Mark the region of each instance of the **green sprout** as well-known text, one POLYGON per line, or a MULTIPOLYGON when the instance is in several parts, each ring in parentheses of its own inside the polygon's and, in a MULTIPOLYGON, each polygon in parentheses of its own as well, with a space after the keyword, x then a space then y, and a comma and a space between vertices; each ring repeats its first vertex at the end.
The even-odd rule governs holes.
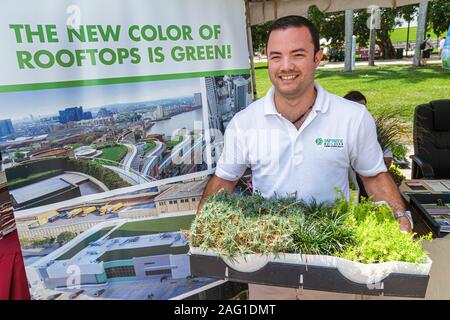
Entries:
POLYGON ((375 204, 369 199, 359 203, 346 200, 342 193, 338 193, 334 203, 319 203, 315 201, 307 203, 294 197, 266 199, 259 194, 248 196, 237 194, 230 195, 225 192, 219 192, 209 197, 202 209, 193 221, 190 230, 183 231, 192 246, 214 251, 218 255, 233 259, 238 256, 248 254, 273 254, 292 253, 336 256, 363 263, 377 263, 391 261, 402 261, 416 263, 425 263, 426 253, 422 248, 422 242, 431 236, 415 239, 415 235, 401 232, 397 223, 392 216, 392 211, 388 206, 375 204))

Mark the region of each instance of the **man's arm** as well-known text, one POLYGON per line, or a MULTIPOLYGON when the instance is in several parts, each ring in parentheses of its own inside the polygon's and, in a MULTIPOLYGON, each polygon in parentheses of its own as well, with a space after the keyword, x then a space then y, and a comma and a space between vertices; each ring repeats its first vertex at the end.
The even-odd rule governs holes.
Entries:
POLYGON ((222 189, 226 190, 229 194, 233 193, 237 184, 239 180, 238 178, 236 181, 231 181, 223 179, 215 175, 213 175, 213 176, 208 182, 205 188, 197 210, 197 214, 199 214, 203 206, 205 201, 207 200, 209 196, 220 191, 222 189))
MULTIPOLYGON (((375 201, 380 201, 384 200, 393 208, 394 212, 405 211, 406 207, 402 197, 397 186, 391 177, 388 172, 382 172, 377 175, 372 177, 368 177, 360 176, 362 180, 367 193, 375 201)), ((411 232, 412 230, 409 220, 405 217, 400 217, 398 221, 400 225, 400 229, 403 231, 411 232)))

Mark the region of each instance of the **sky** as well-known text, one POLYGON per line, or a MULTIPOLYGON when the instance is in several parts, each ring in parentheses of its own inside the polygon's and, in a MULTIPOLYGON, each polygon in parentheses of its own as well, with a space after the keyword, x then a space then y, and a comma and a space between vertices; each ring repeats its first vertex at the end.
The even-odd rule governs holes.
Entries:
POLYGON ((90 86, 71 88, 42 90, 5 93, 0 93, 0 119, 20 119, 32 115, 34 117, 57 114, 58 110, 62 110, 69 107, 83 106, 83 110, 96 107, 113 104, 137 102, 189 96, 193 96, 194 93, 201 92, 200 85, 201 78, 192 78, 190 79, 155 81, 110 85, 90 86))

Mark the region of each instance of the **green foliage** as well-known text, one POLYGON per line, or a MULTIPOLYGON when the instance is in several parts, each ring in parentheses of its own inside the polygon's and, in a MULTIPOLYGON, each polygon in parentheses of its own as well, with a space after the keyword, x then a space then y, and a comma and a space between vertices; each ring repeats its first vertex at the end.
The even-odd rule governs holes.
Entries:
POLYGON ((352 227, 353 231, 355 244, 349 247, 344 251, 338 254, 338 256, 351 260, 363 263, 379 263, 391 261, 399 261, 415 263, 424 263, 426 259, 426 254, 421 245, 424 240, 431 239, 431 235, 414 239, 415 233, 404 233, 400 231, 398 223, 393 219, 391 209, 385 205, 379 205, 375 204, 369 200, 365 200, 360 203, 352 203, 339 200, 337 206, 341 210, 345 210, 348 214, 346 223, 352 227))
POLYGON ((60 169, 55 169, 57 170, 53 170, 42 172, 32 174, 24 178, 18 178, 11 180, 8 181, 8 186, 9 190, 11 190, 15 189, 35 183, 52 177, 60 174, 64 171, 60 169))
POLYGON ((55 238, 53 237, 51 237, 49 238, 36 239, 32 241, 31 240, 31 244, 37 246, 46 246, 51 245, 55 242, 55 238))
POLYGON ((60 157, 58 158, 49 158, 39 159, 23 162, 20 164, 13 167, 7 168, 5 171, 8 181, 11 181, 18 178, 26 178, 31 175, 34 174, 59 169, 63 169, 66 159, 60 157))
POLYGON ((333 48, 341 48, 344 43, 345 33, 344 29, 345 23, 345 16, 344 11, 332 13, 324 13, 319 10, 316 6, 311 6, 308 10, 308 18, 315 24, 318 29, 321 38, 324 38, 331 41, 330 46, 333 48))
POLYGON ((94 142, 94 137, 92 136, 87 136, 86 138, 85 136, 84 143, 85 145, 89 145, 92 144, 93 140, 94 142))
POLYGON ((172 140, 167 142, 166 145, 167 148, 170 149, 171 149, 183 140, 183 136, 175 136, 172 140))
POLYGON ((391 164, 391 165, 388 170, 388 171, 392 177, 397 186, 401 186, 400 185, 405 178, 406 180, 406 177, 402 172, 398 166, 394 164, 391 164))
POLYGON ((152 141, 148 141, 150 142, 146 142, 146 147, 145 145, 144 152, 145 154, 152 150, 152 149, 156 147, 156 143, 152 141))
POLYGON ((391 209, 384 205, 378 205, 369 200, 359 203, 346 201, 341 193, 333 204, 313 202, 309 203, 293 198, 284 198, 266 199, 258 194, 248 197, 241 195, 229 195, 224 191, 211 196, 205 203, 200 214, 196 216, 189 231, 185 232, 191 246, 214 250, 217 254, 233 258, 242 254, 287 253, 295 253, 337 256, 363 263, 376 263, 390 261, 401 261, 417 263, 423 263, 427 257, 421 246, 422 241, 430 237, 425 237, 415 240, 413 234, 402 233, 397 222, 393 219, 391 209))
POLYGON ((253 47, 256 51, 265 52, 266 40, 267 33, 269 29, 272 22, 268 22, 263 24, 259 25, 252 26, 252 41, 253 47))
POLYGON ((21 152, 15 152, 14 155, 15 158, 18 159, 23 159, 25 156, 25 154, 21 152))
POLYGON ((104 159, 116 162, 120 162, 126 155, 128 151, 127 147, 123 145, 119 145, 115 144, 117 145, 110 145, 97 148, 102 151, 102 153, 101 158, 104 159))
POLYGON ((101 229, 87 237, 79 242, 74 246, 68 250, 62 255, 56 258, 55 260, 67 260, 72 258, 73 257, 82 250, 89 245, 89 244, 98 240, 110 231, 114 227, 110 226, 101 229))
POLYGON ((450 24, 450 2, 447 0, 435 0, 429 2, 428 13, 428 21, 429 25, 433 30, 435 34, 441 35, 446 33, 450 24))
POLYGON ((391 148, 397 142, 400 137, 400 134, 402 130, 399 120, 399 112, 388 112, 375 117, 375 121, 378 141, 383 151, 387 149, 387 148, 391 148))
POLYGON ((75 238, 77 236, 76 233, 68 231, 66 231, 61 233, 57 236, 56 241, 57 242, 61 244, 64 244, 75 238))
POLYGON ((405 144, 397 142, 398 143, 393 143, 391 146, 391 150, 393 154, 393 157, 399 160, 406 160, 406 156, 408 152, 408 148, 405 144))
POLYGON ((102 182, 111 190, 130 186, 130 184, 125 181, 116 173, 110 169, 103 167, 102 165, 95 162, 86 160, 68 159, 67 164, 67 169, 65 170, 72 171, 81 172, 94 177, 102 182))
POLYGON ((189 234, 191 245, 203 248, 212 248, 220 254, 232 258, 239 254, 262 253, 281 253, 330 254, 341 251, 352 242, 350 230, 344 223, 345 216, 335 210, 332 206, 313 202, 309 204, 292 198, 279 198, 272 200, 268 200, 257 194, 250 197, 239 195, 230 195, 223 192, 211 196, 203 206, 201 214, 197 216, 192 224, 189 234))

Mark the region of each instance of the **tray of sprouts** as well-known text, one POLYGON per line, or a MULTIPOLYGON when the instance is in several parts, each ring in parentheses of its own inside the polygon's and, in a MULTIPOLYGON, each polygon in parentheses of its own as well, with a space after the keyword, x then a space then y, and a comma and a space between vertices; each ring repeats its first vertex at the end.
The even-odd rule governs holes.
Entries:
POLYGON ((368 200, 360 202, 348 201, 339 193, 334 203, 307 202, 293 198, 281 198, 267 199, 258 194, 248 196, 241 194, 230 195, 225 192, 219 192, 208 199, 188 230, 183 231, 190 244, 191 273, 195 276, 204 276, 241 282, 336 292, 373 295, 385 295, 411 297, 425 297, 432 262, 422 247, 422 242, 431 240, 431 236, 419 237, 413 233, 401 232, 389 206, 368 200))

